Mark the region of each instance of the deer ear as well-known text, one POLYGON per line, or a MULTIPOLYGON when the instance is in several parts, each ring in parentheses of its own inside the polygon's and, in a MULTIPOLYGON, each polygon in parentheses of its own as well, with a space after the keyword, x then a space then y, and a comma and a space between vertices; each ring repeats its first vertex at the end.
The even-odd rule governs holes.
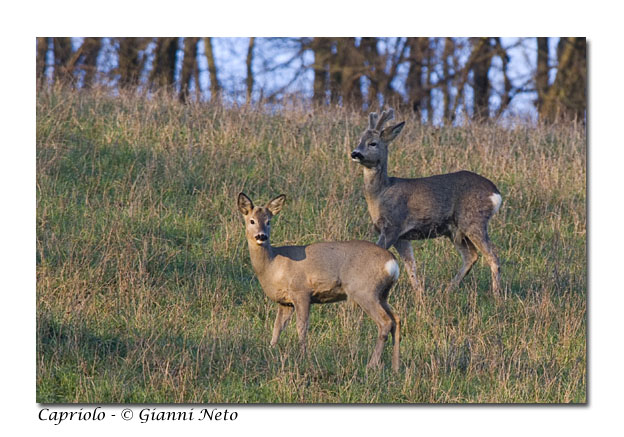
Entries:
POLYGON ((274 215, 278 214, 281 210, 285 201, 286 196, 283 194, 279 196, 278 196, 269 202, 267 203, 266 208, 274 215))
POLYGON ((381 139, 385 142, 388 143, 395 139, 401 131, 403 128, 405 124, 404 120, 403 122, 399 123, 396 125, 387 127, 383 129, 380 135, 381 139))
POLYGON ((237 205, 239 210, 243 215, 247 215, 253 210, 254 206, 252 201, 245 194, 241 192, 238 196, 237 205))

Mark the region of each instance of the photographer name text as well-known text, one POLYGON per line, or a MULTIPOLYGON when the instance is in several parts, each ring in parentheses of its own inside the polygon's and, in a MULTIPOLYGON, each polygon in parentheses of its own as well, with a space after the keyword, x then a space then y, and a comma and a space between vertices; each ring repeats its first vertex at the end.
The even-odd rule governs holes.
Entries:
POLYGON ((137 409, 125 408, 118 412, 106 412, 100 407, 90 408, 81 408, 73 410, 59 410, 48 408, 43 408, 39 411, 38 416, 39 420, 52 423, 54 425, 60 425, 65 422, 79 421, 82 422, 99 422, 107 420, 109 418, 120 418, 125 421, 137 421, 141 423, 171 421, 189 422, 194 421, 235 421, 238 417, 238 413, 227 409, 209 408, 202 408, 200 409, 190 408, 186 410, 165 410, 157 408, 147 408, 137 409), (136 409, 139 413, 134 413, 136 409))

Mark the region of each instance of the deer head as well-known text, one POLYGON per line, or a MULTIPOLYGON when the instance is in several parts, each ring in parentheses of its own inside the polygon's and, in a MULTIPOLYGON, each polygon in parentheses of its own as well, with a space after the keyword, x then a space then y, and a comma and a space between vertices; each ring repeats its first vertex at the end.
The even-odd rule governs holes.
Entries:
POLYGON ((392 108, 382 112, 381 116, 374 112, 369 114, 369 125, 362 135, 358 147, 352 151, 351 156, 352 160, 361 164, 369 168, 374 168, 387 161, 388 149, 388 144, 398 136, 406 122, 402 122, 395 125, 384 128, 383 126, 394 117, 394 112, 392 108))
POLYGON ((238 197, 237 205, 239 210, 243 215, 245 220, 246 237, 250 245, 254 243, 260 246, 266 246, 270 245, 270 228, 271 218, 280 212, 283 206, 285 199, 285 195, 281 195, 268 202, 265 207, 255 207, 251 199, 241 192, 238 197))

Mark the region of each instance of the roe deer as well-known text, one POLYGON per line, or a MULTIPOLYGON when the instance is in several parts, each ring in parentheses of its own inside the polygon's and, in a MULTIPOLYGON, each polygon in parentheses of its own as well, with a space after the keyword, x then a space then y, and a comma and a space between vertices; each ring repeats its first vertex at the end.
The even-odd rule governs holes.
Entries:
POLYGON ((489 180, 477 174, 467 171, 410 179, 391 177, 387 176, 388 145, 403 129, 405 122, 384 128, 384 124, 394 117, 393 109, 382 112, 380 117, 374 112, 369 115, 369 125, 361 137, 359 144, 351 153, 351 158, 363 166, 365 198, 375 229, 379 234, 378 245, 387 249, 394 245, 408 268, 410 281, 414 289, 420 294, 424 291, 424 285, 418 278, 411 240, 426 239, 446 236, 451 240, 461 255, 463 263, 459 271, 450 283, 449 288, 456 287, 469 271, 478 258, 478 250, 483 254, 491 269, 492 289, 495 294, 500 292, 499 262, 489 238, 487 230, 488 222, 501 206, 502 198, 496 186, 489 180))
POLYGON ((378 366, 387 337, 391 332, 393 344, 392 367, 396 372, 399 366, 399 319, 392 311, 387 301, 389 291, 398 279, 399 271, 398 263, 390 252, 366 241, 326 242, 312 244, 305 246, 293 246, 273 247, 270 243, 270 221, 282 208, 286 196, 280 195, 263 206, 256 206, 244 193, 240 193, 237 200, 238 208, 244 216, 247 242, 253 268, 266 295, 278 305, 270 346, 275 346, 281 333, 295 311, 301 352, 305 354, 310 305, 314 303, 330 303, 344 300, 348 297, 359 305, 374 321, 378 328, 378 339, 367 367, 378 366))

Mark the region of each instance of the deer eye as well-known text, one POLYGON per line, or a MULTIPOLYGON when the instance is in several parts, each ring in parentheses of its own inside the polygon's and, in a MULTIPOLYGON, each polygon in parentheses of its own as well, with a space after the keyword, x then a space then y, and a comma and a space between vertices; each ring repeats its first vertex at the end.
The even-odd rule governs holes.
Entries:
POLYGON ((271 220, 267 221, 267 226, 270 226, 271 222, 269 221, 271 220))
POLYGON ((377 143, 376 142, 372 142, 368 144, 370 145, 368 146, 376 147, 377 145, 377 143))
POLYGON ((255 222, 252 218, 250 221, 250 225, 251 223, 252 225, 256 223, 255 222))

